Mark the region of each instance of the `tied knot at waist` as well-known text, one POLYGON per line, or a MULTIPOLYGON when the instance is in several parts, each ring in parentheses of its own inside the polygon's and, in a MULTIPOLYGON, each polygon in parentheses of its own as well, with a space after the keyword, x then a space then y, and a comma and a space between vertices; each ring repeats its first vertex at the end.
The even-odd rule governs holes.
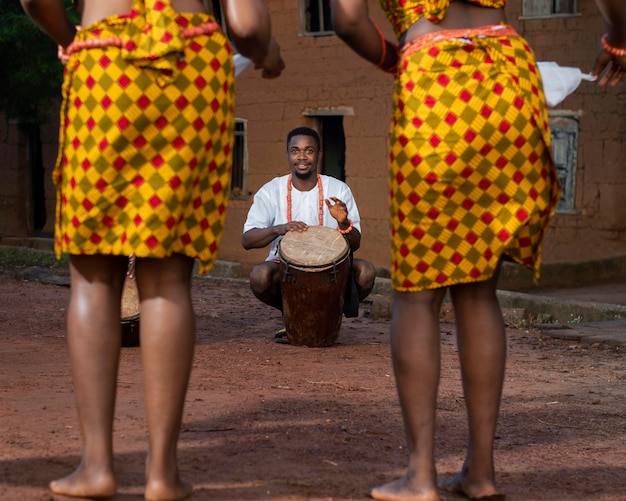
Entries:
POLYGON ((67 47, 65 54, 68 56, 83 49, 114 46, 120 48, 124 59, 133 62, 139 66, 152 68, 158 70, 175 71, 177 63, 178 55, 183 51, 185 39, 222 30, 214 20, 191 26, 188 18, 174 11, 169 2, 158 0, 135 1, 132 10, 128 15, 111 17, 77 32, 75 40, 67 47), (113 31, 116 36, 106 36, 113 31))
POLYGON ((413 53, 430 47, 440 42, 455 40, 467 43, 473 39, 477 39, 489 37, 504 37, 519 36, 515 29, 509 25, 503 23, 473 28, 467 28, 440 30, 424 34, 414 39, 400 49, 401 58, 407 57, 413 53))
POLYGON ((124 59, 137 61, 141 65, 151 66, 157 69, 168 69, 167 59, 169 55, 181 52, 183 48, 183 41, 181 35, 181 27, 178 21, 178 16, 168 1, 156 0, 148 0, 144 2, 135 2, 129 16, 129 21, 122 36, 122 50, 124 59), (153 64, 160 60, 163 64, 153 64))

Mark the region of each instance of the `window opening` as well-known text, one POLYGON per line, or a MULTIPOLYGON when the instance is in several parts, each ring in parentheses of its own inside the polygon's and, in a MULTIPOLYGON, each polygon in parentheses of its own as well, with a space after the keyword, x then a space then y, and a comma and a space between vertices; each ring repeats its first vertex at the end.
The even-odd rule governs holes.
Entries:
POLYGON ((575 208, 575 186, 577 159, 578 135, 579 124, 578 117, 570 115, 559 115, 550 117, 550 124, 552 135, 552 144, 553 156, 559 180, 563 193, 562 197, 557 207, 557 212, 573 212, 575 208))
POLYGON ((327 0, 300 0, 300 8, 302 24, 302 33, 308 35, 332 35, 333 31, 331 17, 330 2, 327 0))
POLYGON ((322 143, 321 147, 323 151, 322 162, 320 168, 321 173, 334 177, 345 182, 346 140, 343 125, 343 116, 339 115, 332 116, 320 116, 316 117, 322 143))
POLYGON ((538 17, 566 16, 578 14, 577 7, 577 0, 523 0, 523 17, 531 18, 538 17))
POLYGON ((235 132, 233 152, 231 176, 231 187, 230 189, 232 198, 243 198, 247 196, 246 187, 247 163, 247 124, 245 120, 241 119, 235 119, 235 132))

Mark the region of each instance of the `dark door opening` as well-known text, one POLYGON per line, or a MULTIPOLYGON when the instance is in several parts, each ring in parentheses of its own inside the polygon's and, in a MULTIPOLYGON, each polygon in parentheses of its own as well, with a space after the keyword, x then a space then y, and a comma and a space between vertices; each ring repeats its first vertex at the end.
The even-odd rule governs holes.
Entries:
POLYGON ((318 116, 317 118, 321 135, 323 155, 321 169, 321 173, 331 176, 345 182, 346 143, 342 115, 336 115, 334 116, 318 116))

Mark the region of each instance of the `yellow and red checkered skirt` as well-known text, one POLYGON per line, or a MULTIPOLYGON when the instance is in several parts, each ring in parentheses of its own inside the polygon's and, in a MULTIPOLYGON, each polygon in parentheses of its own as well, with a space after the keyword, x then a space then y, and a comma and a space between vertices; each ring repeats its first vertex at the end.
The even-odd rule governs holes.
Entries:
POLYGON ((417 291, 464 283, 488 280, 493 275, 501 258, 506 256, 531 269, 538 279, 542 238, 561 194, 551 154, 551 138, 541 79, 530 46, 508 25, 495 25, 474 30, 454 30, 426 35, 415 40, 402 51, 393 100, 394 106, 389 142, 390 166, 390 210, 392 249, 392 285, 397 291, 417 291))
POLYGON ((172 18, 176 38, 170 45, 168 32, 157 33, 157 39, 168 42, 159 48, 165 55, 155 55, 151 46, 144 55, 133 54, 133 32, 146 32, 136 21, 137 12, 129 16, 113 16, 84 28, 77 33, 64 78, 59 154, 54 174, 57 191, 55 253, 118 255, 161 258, 177 253, 199 259, 199 273, 208 273, 215 262, 222 232, 228 198, 234 134, 234 69, 229 42, 212 17, 204 14, 177 14, 172 18))

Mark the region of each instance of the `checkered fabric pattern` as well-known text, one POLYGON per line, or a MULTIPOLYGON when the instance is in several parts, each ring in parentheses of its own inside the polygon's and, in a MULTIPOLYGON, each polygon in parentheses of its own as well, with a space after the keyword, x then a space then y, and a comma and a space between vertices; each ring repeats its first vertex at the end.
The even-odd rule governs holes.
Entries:
MULTIPOLYGON (((200 260, 199 273, 208 273, 215 261, 222 232, 228 198, 234 131, 234 69, 229 42, 221 31, 181 40, 181 51, 177 51, 175 72, 143 67, 125 59, 122 48, 110 47, 83 49, 72 55, 66 67, 61 114, 60 149, 54 176, 57 187, 55 246, 57 253, 127 255, 162 258, 177 252, 200 260)), ((112 17, 78 31, 77 39, 123 37, 131 20, 127 17, 112 17)), ((215 20, 204 14, 179 14, 176 21, 183 29, 215 20)))
POLYGON ((541 81, 531 49, 520 36, 471 36, 433 42, 403 57, 394 95, 394 111, 389 140, 390 164, 390 213, 392 237, 392 285, 398 291, 415 291, 489 279, 492 275, 504 254, 528 267, 539 277, 541 242, 545 228, 553 214, 560 195, 558 180, 551 156, 551 139, 541 81))
POLYGON ((179 16, 173 9, 169 0, 134 0, 133 7, 129 16, 131 20, 122 36, 122 55, 127 60, 134 60, 136 65, 144 67, 150 67, 163 70, 174 70, 178 54, 183 48, 183 41, 180 35, 180 25, 176 22, 179 16))

